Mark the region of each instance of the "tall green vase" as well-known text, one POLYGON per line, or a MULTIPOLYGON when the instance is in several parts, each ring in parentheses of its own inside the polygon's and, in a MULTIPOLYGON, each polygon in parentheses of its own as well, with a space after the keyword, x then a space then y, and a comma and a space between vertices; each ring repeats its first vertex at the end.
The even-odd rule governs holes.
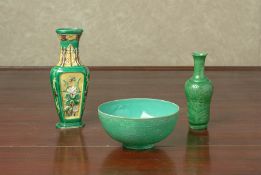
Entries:
POLYGON ((51 85, 57 112, 59 116, 59 121, 56 125, 57 128, 75 128, 82 127, 86 124, 82 120, 85 104, 85 100, 87 93, 90 74, 88 68, 80 64, 79 57, 79 40, 83 30, 78 28, 60 28, 55 31, 58 35, 60 42, 60 54, 59 61, 57 65, 51 69, 50 76, 50 81, 51 85))
POLYGON ((210 105, 213 92, 213 85, 211 81, 205 76, 204 71, 205 60, 207 55, 207 53, 203 52, 193 52, 194 64, 194 72, 192 77, 186 81, 185 86, 185 92, 187 100, 188 113, 188 117, 190 128, 198 130, 206 129, 207 128, 210 117, 210 105))

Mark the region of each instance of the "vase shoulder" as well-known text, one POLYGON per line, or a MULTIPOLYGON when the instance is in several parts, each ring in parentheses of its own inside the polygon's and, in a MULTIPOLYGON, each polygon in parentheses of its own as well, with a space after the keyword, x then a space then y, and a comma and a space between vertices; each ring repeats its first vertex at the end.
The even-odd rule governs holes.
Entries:
POLYGON ((213 85, 212 81, 207 78, 201 81, 195 80, 192 78, 191 78, 187 80, 185 84, 185 92, 188 99, 189 100, 199 100, 203 102, 206 101, 210 101, 213 93, 213 85))
POLYGON ((54 73, 55 72, 77 72, 79 71, 83 73, 89 74, 90 72, 88 67, 81 65, 77 66, 67 67, 59 66, 55 66, 51 68, 50 74, 54 73))

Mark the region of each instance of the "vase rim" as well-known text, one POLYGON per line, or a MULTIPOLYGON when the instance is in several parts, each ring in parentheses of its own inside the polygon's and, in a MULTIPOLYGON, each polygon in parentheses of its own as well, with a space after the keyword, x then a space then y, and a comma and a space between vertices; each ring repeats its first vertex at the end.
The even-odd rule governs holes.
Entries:
POLYGON ((83 31, 83 29, 79 28, 75 28, 71 27, 73 28, 67 27, 69 28, 57 28, 56 31, 57 34, 79 34, 80 35, 83 31))
POLYGON ((195 51, 191 54, 194 56, 207 56, 209 54, 207 52, 201 51, 202 52, 198 51, 195 51))

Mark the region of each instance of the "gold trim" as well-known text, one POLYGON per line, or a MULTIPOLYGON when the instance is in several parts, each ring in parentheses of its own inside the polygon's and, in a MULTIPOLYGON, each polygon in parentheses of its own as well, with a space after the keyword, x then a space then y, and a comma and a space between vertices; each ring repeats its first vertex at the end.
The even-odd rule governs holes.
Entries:
POLYGON ((66 38, 68 40, 76 40, 77 39, 77 35, 67 35, 66 38))
POLYGON ((57 66, 69 67, 73 66, 77 66, 81 65, 79 59, 79 53, 78 48, 74 48, 70 43, 67 48, 63 48, 61 47, 59 62, 58 62, 57 66))
POLYGON ((67 34, 65 35, 58 35, 58 38, 61 40, 70 40, 68 41, 74 40, 78 40, 79 39, 79 35, 75 34, 67 34))

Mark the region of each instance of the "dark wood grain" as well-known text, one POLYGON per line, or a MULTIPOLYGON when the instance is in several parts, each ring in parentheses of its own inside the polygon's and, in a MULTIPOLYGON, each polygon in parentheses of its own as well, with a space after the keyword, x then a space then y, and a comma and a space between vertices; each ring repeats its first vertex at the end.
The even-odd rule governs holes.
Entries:
POLYGON ((222 174, 261 174, 261 75, 261 71, 206 71, 208 77, 213 81, 215 89, 211 109, 211 119, 208 131, 200 132, 189 131, 186 116, 186 102, 183 90, 185 80, 191 76, 192 71, 91 71, 91 80, 84 118, 87 124, 84 129, 61 130, 55 129, 55 124, 58 120, 50 90, 48 70, 17 71, 7 70, 0 73, 0 108, 1 112, 0 123, 0 171, 7 175, 18 174, 109 174, 222 174), (180 117, 175 130, 168 138, 157 144, 155 149, 146 151, 130 151, 122 149, 120 144, 112 140, 102 129, 97 117, 97 108, 100 103, 110 100, 130 97, 141 97, 158 98, 175 102, 180 106, 180 117))

